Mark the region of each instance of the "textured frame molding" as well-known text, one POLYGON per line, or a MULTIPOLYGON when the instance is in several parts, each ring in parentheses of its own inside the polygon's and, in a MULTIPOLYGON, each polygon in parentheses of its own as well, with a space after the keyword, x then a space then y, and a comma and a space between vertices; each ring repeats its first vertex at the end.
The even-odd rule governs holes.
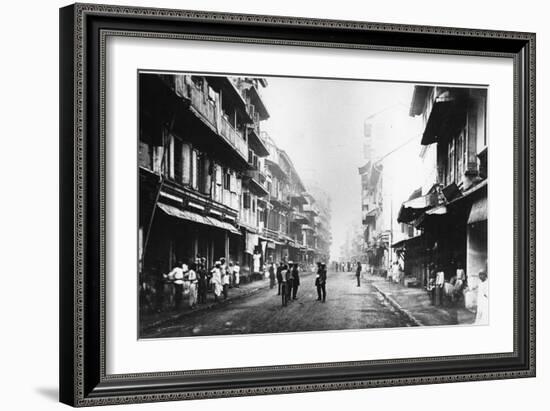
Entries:
POLYGON ((60 9, 60 187, 61 223, 60 274, 60 401, 76 406, 83 406, 345 389, 528 377, 535 376, 535 34, 529 33, 269 16, 84 4, 78 4, 60 9), (123 36, 226 41, 233 42, 429 53, 513 58, 514 62, 514 313, 514 352, 463 356, 243 368, 217 370, 111 375, 105 375, 105 151, 105 88, 105 46, 107 36, 123 36), (272 380, 242 381, 239 376, 273 376, 272 380), (342 40, 328 41, 322 34, 327 31, 342 40), (419 370, 405 373, 402 365, 419 370), (216 378, 225 378, 226 382, 214 384, 216 378), (366 369, 376 369, 372 375, 366 369))

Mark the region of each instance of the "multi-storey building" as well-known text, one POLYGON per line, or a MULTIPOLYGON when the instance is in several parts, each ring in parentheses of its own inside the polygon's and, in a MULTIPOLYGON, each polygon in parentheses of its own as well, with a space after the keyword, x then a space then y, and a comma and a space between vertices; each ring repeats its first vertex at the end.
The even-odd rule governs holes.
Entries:
POLYGON ((449 281, 459 267, 465 269, 469 286, 475 286, 479 270, 486 270, 487 258, 487 170, 486 89, 416 86, 410 108, 410 116, 421 116, 423 121, 423 131, 421 139, 423 164, 423 175, 418 192, 402 205, 398 219, 422 231, 421 248, 424 254, 425 282, 430 270, 444 271, 445 279, 449 281))
POLYGON ((219 77, 142 73, 139 77, 139 97, 140 103, 139 128, 140 219, 139 230, 140 260, 143 273, 168 270, 178 261, 191 261, 198 255, 205 257, 209 265, 222 256, 237 259, 242 235, 236 226, 239 218, 242 184, 242 175, 253 169, 249 163, 248 125, 253 122, 249 106, 233 82, 228 77, 219 77))
POLYGON ((399 103, 370 116, 365 123, 364 132, 364 152, 365 164, 358 170, 361 177, 361 204, 364 250, 361 260, 369 265, 375 273, 385 274, 391 267, 392 263, 397 262, 404 268, 403 255, 398 248, 401 241, 408 239, 411 233, 397 223, 397 213, 402 202, 418 184, 415 178, 416 171, 420 165, 413 140, 418 131, 419 123, 416 119, 409 119, 407 109, 399 103))
POLYGON ((221 257, 240 262, 242 275, 263 274, 262 264, 269 258, 274 261, 290 260, 305 261, 308 246, 314 254, 318 245, 303 238, 314 238, 315 223, 306 211, 306 190, 288 154, 278 148, 270 137, 261 130, 261 122, 270 116, 261 97, 260 88, 267 86, 267 80, 247 77, 238 78, 198 75, 141 73, 139 77, 139 196, 139 258, 142 277, 157 276, 168 271, 178 262, 192 261, 198 256, 205 257, 209 268, 221 257), (313 234, 304 235, 306 223, 310 224, 313 234))
POLYGON ((248 157, 249 169, 242 176, 242 187, 241 204, 238 223, 241 227, 243 238, 242 269, 244 275, 251 274, 263 275, 262 268, 264 254, 260 237, 266 224, 267 208, 269 194, 267 176, 265 165, 265 159, 269 154, 267 143, 261 129, 261 122, 269 118, 269 114, 261 96, 260 88, 267 86, 267 80, 259 78, 236 78, 235 83, 247 102, 249 112, 253 121, 247 125, 248 157))

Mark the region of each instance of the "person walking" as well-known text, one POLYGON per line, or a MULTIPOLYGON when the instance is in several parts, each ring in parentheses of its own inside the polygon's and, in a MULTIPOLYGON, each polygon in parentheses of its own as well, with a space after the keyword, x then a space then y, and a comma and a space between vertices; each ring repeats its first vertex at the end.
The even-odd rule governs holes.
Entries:
POLYGON ((360 287, 360 282, 362 267, 361 263, 358 260, 357 262, 356 273, 357 287, 360 287))
POLYGON ((292 270, 293 282, 292 295, 292 299, 296 300, 297 298, 297 291, 300 284, 299 272, 298 265, 296 262, 293 266, 292 270))
POLYGON ((213 288, 215 301, 218 301, 218 298, 221 296, 223 287, 222 284, 222 279, 221 262, 216 260, 215 265, 215 266, 212 270, 212 276, 211 281, 213 288))
POLYGON ((197 268, 195 263, 192 263, 189 268, 187 279, 189 282, 189 305, 191 309, 195 308, 197 304, 198 288, 198 276, 196 270, 197 268))

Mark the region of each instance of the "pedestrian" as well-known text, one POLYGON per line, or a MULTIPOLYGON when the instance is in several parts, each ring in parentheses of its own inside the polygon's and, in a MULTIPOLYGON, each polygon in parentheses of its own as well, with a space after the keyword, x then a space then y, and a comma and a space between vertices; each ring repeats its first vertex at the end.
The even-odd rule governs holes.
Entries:
POLYGON ((477 309, 476 313, 475 324, 488 324, 488 313, 489 307, 488 294, 489 290, 487 273, 485 270, 481 270, 478 275, 479 279, 479 282, 477 286, 477 309))
POLYGON ((216 260, 215 265, 215 266, 212 270, 212 276, 211 281, 214 293, 215 302, 219 300, 217 299, 221 296, 223 287, 222 284, 222 279, 221 262, 216 260))
MULTIPOLYGON (((221 258, 219 260, 221 264, 220 269, 221 267, 222 280, 222 282, 224 277, 228 271, 228 265, 226 261, 225 257, 220 257, 221 258)), ((223 285, 223 282, 222 283, 223 285)))
POLYGON ((197 261, 198 288, 198 304, 202 304, 206 303, 207 299, 208 283, 208 277, 206 272, 206 268, 202 261, 202 259, 198 257, 196 261, 197 261))
POLYGON ((297 291, 300 284, 299 272, 298 265, 296 262, 293 266, 292 270, 293 282, 292 297, 295 301, 297 298, 297 291))
POLYGON ((281 272, 283 268, 282 269, 282 264, 283 263, 279 262, 276 271, 276 277, 278 284, 278 295, 281 295, 281 291, 283 278, 281 272))
POLYGON ((275 275, 275 266, 273 262, 270 262, 269 265, 269 269, 270 289, 273 289, 275 285, 276 276, 275 275))
POLYGON ((289 271, 287 265, 285 264, 280 264, 281 272, 280 293, 282 300, 282 306, 286 306, 288 301, 288 291, 287 287, 288 287, 287 279, 289 275, 289 271))
POLYGON ((172 270, 167 276, 168 281, 172 281, 174 292, 174 308, 178 310, 181 306, 181 302, 183 297, 184 269, 184 265, 186 269, 188 265, 182 264, 179 260, 176 265, 172 270))
POLYGON ((233 266, 233 276, 234 284, 236 288, 240 288, 240 268, 239 261, 236 261, 234 265, 233 266))
POLYGON ((322 262, 321 267, 321 271, 319 279, 320 289, 322 296, 322 302, 324 303, 326 299, 326 287, 327 273, 326 264, 322 262))
POLYGON ((315 286, 317 289, 317 301, 322 301, 321 294, 322 294, 321 277, 321 276, 323 272, 323 267, 322 265, 319 261, 317 264, 317 275, 315 278, 315 286))
POLYGON ((189 305, 191 309, 195 308, 197 304, 198 288, 198 276, 196 271, 197 267, 195 263, 190 263, 189 269, 187 277, 189 284, 189 305))
POLYGON ((361 263, 358 260, 357 262, 356 273, 357 287, 360 287, 360 282, 362 267, 361 263))
POLYGON ((287 301, 291 301, 292 292, 294 281, 293 275, 292 271, 293 263, 292 261, 289 261, 287 265, 286 282, 287 297, 287 301))
POLYGON ((222 269, 222 287, 224 298, 225 299, 227 299, 228 295, 228 291, 230 284, 230 277, 229 271, 225 270, 224 272, 222 269))

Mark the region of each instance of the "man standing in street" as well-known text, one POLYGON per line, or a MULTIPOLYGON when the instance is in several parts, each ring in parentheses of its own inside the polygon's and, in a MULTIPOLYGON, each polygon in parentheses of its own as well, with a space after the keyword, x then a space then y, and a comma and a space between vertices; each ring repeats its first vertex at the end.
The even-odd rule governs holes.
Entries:
POLYGON ((287 301, 291 301, 292 292, 294 284, 293 271, 292 272, 293 266, 293 262, 289 261, 286 267, 287 268, 286 279, 287 297, 287 301))
POLYGON ((288 302, 288 288, 287 290, 288 284, 287 279, 289 276, 289 272, 288 267, 284 264, 280 263, 281 282, 279 283, 280 287, 280 294, 282 297, 282 306, 286 306, 288 302))
POLYGON ((300 284, 299 273, 298 265, 299 264, 295 263, 292 268, 293 285, 292 292, 292 296, 293 300, 297 300, 297 291, 300 284))
POLYGON ((326 285, 327 275, 326 264, 322 263, 320 266, 319 282, 318 295, 320 300, 322 296, 322 300, 321 301, 324 303, 326 299, 326 285))
POLYGON ((281 293, 283 277, 281 273, 283 268, 282 267, 282 263, 279 262, 277 266, 276 274, 276 278, 278 283, 278 295, 281 295, 281 293))
POLYGON ((357 287, 360 287, 360 282, 362 267, 361 263, 358 261, 357 260, 356 275, 357 283, 357 287))
POLYGON ((197 257, 196 261, 198 281, 198 304, 203 304, 207 302, 208 279, 206 271, 206 267, 204 266, 200 257, 197 257))

